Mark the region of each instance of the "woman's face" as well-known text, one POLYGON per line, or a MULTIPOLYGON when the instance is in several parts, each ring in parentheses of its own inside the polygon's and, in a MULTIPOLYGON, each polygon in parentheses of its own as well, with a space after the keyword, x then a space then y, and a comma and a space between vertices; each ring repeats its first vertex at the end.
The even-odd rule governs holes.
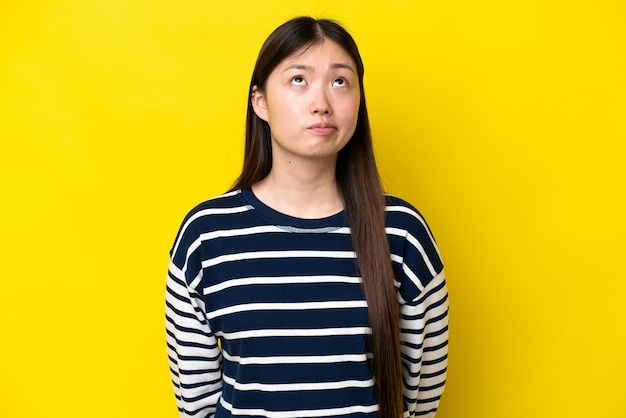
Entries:
POLYGON ((349 54, 333 41, 326 39, 283 60, 273 71, 268 78, 264 91, 253 88, 252 104, 256 114, 270 125, 272 140, 272 153, 275 164, 279 158, 291 163, 293 159, 315 159, 336 158, 337 154, 350 139, 356 127, 360 100, 360 89, 356 66, 349 54))

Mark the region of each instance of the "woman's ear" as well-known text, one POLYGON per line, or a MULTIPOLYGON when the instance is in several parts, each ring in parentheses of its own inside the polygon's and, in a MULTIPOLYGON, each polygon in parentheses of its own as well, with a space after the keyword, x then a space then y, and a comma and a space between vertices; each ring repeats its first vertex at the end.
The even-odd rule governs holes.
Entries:
POLYGON ((262 91, 258 89, 256 85, 252 89, 251 96, 250 100, 254 111, 259 118, 267 122, 267 113, 266 98, 262 91))

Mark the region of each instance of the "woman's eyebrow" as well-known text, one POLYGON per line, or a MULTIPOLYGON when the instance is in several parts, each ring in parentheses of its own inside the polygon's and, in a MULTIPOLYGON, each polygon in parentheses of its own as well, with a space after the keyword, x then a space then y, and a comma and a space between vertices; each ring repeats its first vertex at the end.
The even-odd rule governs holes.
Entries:
POLYGON ((346 63, 335 63, 331 65, 331 68, 336 69, 347 69, 355 73, 356 73, 355 69, 350 65, 346 63))
POLYGON ((284 72, 293 69, 304 70, 308 71, 312 71, 315 69, 311 66, 310 66, 302 64, 293 64, 288 66, 282 71, 284 72))
MULTIPOLYGON (((288 66, 282 71, 284 72, 293 69, 308 71, 313 71, 316 69, 312 66, 303 64, 293 64, 288 66)), ((331 64, 331 68, 334 69, 347 69, 351 71, 356 73, 356 72, 352 66, 346 63, 344 63, 338 62, 340 63, 335 63, 331 64)))

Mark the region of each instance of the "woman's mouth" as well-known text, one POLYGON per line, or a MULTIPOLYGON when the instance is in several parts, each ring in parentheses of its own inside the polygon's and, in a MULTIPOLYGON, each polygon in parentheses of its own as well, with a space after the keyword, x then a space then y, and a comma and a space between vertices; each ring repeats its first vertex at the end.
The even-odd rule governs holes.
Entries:
POLYGON ((316 134, 321 135, 328 135, 335 131, 336 129, 334 126, 326 122, 319 122, 308 127, 308 130, 316 134))

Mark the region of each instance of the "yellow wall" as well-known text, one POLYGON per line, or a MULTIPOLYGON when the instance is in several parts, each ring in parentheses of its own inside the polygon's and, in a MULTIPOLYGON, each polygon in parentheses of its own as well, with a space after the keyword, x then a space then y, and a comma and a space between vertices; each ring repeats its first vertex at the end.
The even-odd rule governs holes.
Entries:
POLYGON ((452 308, 449 381, 438 418, 626 417, 626 269, 624 264, 626 196, 626 4, 618 0, 439 1, 303 1, 179 1, 5 1, 0 8, 0 204, 1 257, 0 417, 176 417, 164 346, 163 301, 167 253, 182 217, 193 205, 228 188, 240 168, 247 82, 261 42, 278 23, 301 13, 344 21, 359 43, 366 65, 366 88, 380 166, 387 189, 412 201, 429 219, 447 264, 452 308))

